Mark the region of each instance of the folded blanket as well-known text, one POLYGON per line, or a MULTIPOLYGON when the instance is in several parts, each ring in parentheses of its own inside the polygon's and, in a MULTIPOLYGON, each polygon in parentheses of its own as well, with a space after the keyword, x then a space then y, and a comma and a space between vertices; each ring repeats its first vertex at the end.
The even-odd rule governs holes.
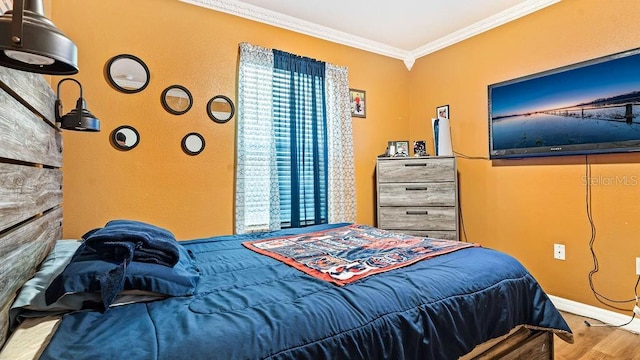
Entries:
POLYGON ((83 236, 86 252, 95 252, 105 259, 128 259, 127 263, 134 261, 163 265, 172 267, 179 261, 178 243, 172 233, 167 230, 146 223, 129 220, 114 220, 107 223, 104 228, 91 230, 83 236))
MULTIPOLYGON (((106 311, 124 286, 127 267, 132 261, 155 264, 172 267, 179 261, 180 255, 177 241, 170 231, 146 223, 129 220, 114 220, 109 222, 102 228, 92 230, 83 235, 83 243, 78 249, 72 260, 91 259, 98 259, 110 261, 115 265, 107 272, 99 276, 100 289, 104 310, 106 311)), ((47 303, 53 302, 54 298, 47 298, 47 303)))

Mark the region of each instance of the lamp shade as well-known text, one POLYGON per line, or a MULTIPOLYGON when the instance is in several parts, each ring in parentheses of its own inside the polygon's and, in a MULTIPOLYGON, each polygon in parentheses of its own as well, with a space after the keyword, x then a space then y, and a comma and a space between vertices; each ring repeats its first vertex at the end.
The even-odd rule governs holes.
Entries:
POLYGON ((19 70, 44 74, 59 75, 69 75, 78 73, 77 58, 77 47, 72 41, 56 28, 54 24, 44 16, 42 0, 13 0, 13 9, 0 16, 0 65, 19 70))
POLYGON ((83 97, 83 90, 80 82, 72 78, 64 78, 58 82, 57 89, 57 97, 55 103, 55 112, 56 122, 59 122, 61 129, 81 131, 100 131, 100 121, 87 109, 85 101, 83 97), (77 84, 80 90, 80 96, 76 102, 76 107, 69 112, 68 114, 62 115, 63 111, 62 101, 60 99, 60 85, 66 81, 71 81, 77 84))
POLYGON ((60 119, 62 129, 81 131, 100 131, 100 121, 86 108, 86 104, 83 98, 79 98, 76 104, 76 108, 72 109, 68 114, 62 116, 60 119))

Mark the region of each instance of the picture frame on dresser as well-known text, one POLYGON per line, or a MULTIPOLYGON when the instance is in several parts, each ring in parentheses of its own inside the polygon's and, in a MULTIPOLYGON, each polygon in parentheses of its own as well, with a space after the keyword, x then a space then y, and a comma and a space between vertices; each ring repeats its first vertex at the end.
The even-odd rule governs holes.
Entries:
POLYGON ((388 156, 393 157, 405 157, 409 156, 409 141, 403 140, 405 141, 389 141, 388 144, 388 156))
POLYGON ((419 156, 428 156, 428 154, 426 151, 426 142, 423 140, 414 141, 414 143, 413 152, 414 150, 414 156, 418 157, 419 156))

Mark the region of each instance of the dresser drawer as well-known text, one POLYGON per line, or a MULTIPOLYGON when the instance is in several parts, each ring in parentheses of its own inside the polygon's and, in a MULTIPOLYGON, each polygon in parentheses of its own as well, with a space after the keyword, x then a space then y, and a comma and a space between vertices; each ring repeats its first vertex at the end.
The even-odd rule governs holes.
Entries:
POLYGON ((456 206, 455 182, 435 182, 433 183, 383 183, 379 185, 379 206, 456 206))
POLYGON ((406 230, 451 230, 455 231, 457 227, 456 211, 454 207, 441 208, 423 207, 379 207, 379 222, 378 227, 383 229, 406 230))
POLYGON ((458 240, 457 232, 454 230, 428 230, 430 231, 422 230, 405 230, 386 229, 388 230, 421 237, 426 237, 438 239, 454 240, 458 240))
POLYGON ((394 182, 414 182, 451 181, 455 179, 455 165, 454 158, 414 158, 412 159, 390 159, 378 161, 378 179, 379 183, 394 182))

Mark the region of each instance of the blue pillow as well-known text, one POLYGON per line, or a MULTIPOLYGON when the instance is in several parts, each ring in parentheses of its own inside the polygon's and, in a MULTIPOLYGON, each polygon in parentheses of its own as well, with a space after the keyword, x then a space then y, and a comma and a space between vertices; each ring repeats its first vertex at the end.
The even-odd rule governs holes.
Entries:
MULTIPOLYGON (((196 266, 193 254, 182 246, 178 244, 179 260, 175 266, 171 267, 157 264, 132 261, 126 268, 123 290, 138 290, 171 296, 188 296, 193 295, 199 278, 199 272, 196 266)), ((61 274, 56 277, 46 290, 46 303, 53 303, 66 294, 88 292, 100 293, 100 278, 114 268, 114 262, 106 260, 93 258, 87 259, 75 256, 61 274)), ((95 302, 95 309, 106 310, 102 304, 95 302)))
MULTIPOLYGON (((61 274, 83 242, 75 240, 58 240, 39 268, 35 275, 24 284, 10 309, 10 330, 14 330, 16 326, 26 318, 40 317, 63 314, 68 312, 89 309, 93 309, 101 303, 100 292, 81 292, 65 294, 54 303, 46 304, 45 297, 45 291, 56 277, 61 274)), ((165 299, 167 295, 135 290, 121 291, 111 306, 117 306, 137 302, 145 302, 165 299)))

